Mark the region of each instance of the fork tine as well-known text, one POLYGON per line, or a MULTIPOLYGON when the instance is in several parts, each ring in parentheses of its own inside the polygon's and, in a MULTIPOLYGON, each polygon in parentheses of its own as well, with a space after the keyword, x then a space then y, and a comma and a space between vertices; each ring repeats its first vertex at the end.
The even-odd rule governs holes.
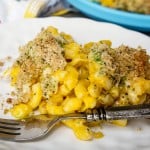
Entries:
POLYGON ((0 139, 2 134, 3 136, 4 134, 9 135, 20 135, 20 132, 14 132, 13 130, 13 132, 10 130, 5 130, 7 129, 3 130, 0 130, 0 139))
POLYGON ((18 142, 29 141, 44 137, 55 124, 60 121, 60 118, 58 117, 54 117, 53 119, 49 120, 37 119, 41 117, 34 118, 30 117, 32 118, 29 118, 24 121, 9 120, 5 119, 0 119, 0 124, 1 128, 0 129, 0 139, 3 140, 16 141, 18 142))
POLYGON ((19 133, 14 133, 5 131, 1 131, 0 129, 0 140, 8 140, 15 141, 17 135, 18 136, 21 134, 19 133))
POLYGON ((21 122, 13 120, 4 119, 0 119, 0 131, 3 131, 7 129, 8 130, 20 130, 21 128, 21 122))
POLYGON ((0 128, 0 139, 7 140, 15 140, 16 136, 17 136, 21 135, 19 127, 17 130, 12 129, 14 130, 5 128, 0 128))
POLYGON ((0 119, 0 139, 14 139, 16 136, 22 134, 20 133, 21 127, 21 121, 13 120, 4 119, 0 119))
POLYGON ((12 126, 8 125, 6 125, 2 124, 2 126, 0 122, 0 129, 6 129, 13 130, 17 130, 22 129, 18 126, 10 125, 12 126))
POLYGON ((19 125, 15 125, 5 124, 1 123, 3 124, 0 123, 0 133, 1 133, 5 134, 3 133, 8 134, 12 134, 10 133, 14 134, 15 132, 15 134, 20 132, 18 131, 21 130, 21 126, 19 125))
POLYGON ((4 119, 0 119, 0 123, 2 124, 13 125, 18 125, 22 122, 17 120, 4 119))

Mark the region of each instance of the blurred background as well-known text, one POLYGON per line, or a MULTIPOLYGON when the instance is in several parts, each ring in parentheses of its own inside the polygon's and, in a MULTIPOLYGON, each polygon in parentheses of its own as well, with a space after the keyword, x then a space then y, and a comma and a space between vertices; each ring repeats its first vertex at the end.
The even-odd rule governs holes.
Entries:
POLYGON ((142 32, 147 35, 150 36, 150 0, 0 0, 0 23, 2 23, 14 21, 25 18, 37 18, 54 16, 73 17, 79 17, 90 18, 95 20, 108 22, 115 23, 130 29, 135 30, 142 32))

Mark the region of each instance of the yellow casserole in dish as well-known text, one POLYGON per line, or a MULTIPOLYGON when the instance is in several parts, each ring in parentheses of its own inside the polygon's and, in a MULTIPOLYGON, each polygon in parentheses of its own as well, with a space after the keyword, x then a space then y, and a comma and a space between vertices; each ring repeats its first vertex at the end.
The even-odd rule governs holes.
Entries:
POLYGON ((128 11, 140 13, 146 14, 150 14, 150 1, 148 0, 99 0, 100 3, 105 6, 109 7, 123 10, 128 11))

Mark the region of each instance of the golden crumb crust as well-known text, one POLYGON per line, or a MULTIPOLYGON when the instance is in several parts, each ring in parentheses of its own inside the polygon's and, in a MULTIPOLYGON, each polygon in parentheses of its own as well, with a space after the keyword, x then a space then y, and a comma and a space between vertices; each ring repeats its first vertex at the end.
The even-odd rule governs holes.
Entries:
POLYGON ((63 38, 64 37, 59 36, 55 37, 48 29, 42 29, 42 30, 36 37, 36 38, 31 41, 30 41, 25 45, 19 48, 20 52, 20 57, 17 59, 12 68, 18 68, 18 74, 16 78, 16 81, 15 86, 17 87, 19 99, 20 101, 27 102, 28 98, 30 95, 26 93, 28 92, 23 92, 25 88, 26 88, 38 81, 43 72, 46 68, 50 68, 50 72, 53 72, 59 69, 63 69, 66 65, 66 61, 63 55, 64 51, 62 47, 63 42, 65 42, 63 38))
POLYGON ((100 64, 100 69, 99 74, 104 74, 110 77, 115 81, 113 82, 119 82, 122 80, 131 80, 135 77, 142 77, 146 79, 150 79, 150 66, 149 59, 150 61, 150 56, 146 54, 146 51, 140 47, 137 48, 137 49, 122 45, 114 49, 111 48, 104 44, 95 43, 91 48, 90 57, 95 61, 100 64))

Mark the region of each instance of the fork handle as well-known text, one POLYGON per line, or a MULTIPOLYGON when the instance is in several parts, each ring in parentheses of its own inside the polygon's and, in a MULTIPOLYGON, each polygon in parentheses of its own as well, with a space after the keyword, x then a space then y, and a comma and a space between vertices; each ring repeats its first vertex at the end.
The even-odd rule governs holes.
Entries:
POLYGON ((135 105, 133 106, 128 106, 114 107, 106 109, 102 108, 95 109, 91 110, 88 110, 86 113, 86 117, 87 121, 91 121, 106 120, 114 120, 125 119, 129 119, 146 118, 150 118, 150 105, 135 105))

